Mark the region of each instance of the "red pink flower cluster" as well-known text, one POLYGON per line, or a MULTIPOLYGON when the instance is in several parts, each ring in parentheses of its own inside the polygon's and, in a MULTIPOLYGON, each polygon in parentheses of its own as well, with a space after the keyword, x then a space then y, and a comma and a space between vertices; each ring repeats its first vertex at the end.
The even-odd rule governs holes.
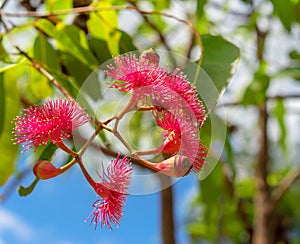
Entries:
MULTIPOLYGON (((159 163, 144 163, 152 169, 171 176, 182 177, 189 173, 191 169, 199 173, 205 161, 206 151, 199 138, 199 131, 205 120, 206 116, 204 108, 196 90, 188 81, 185 75, 178 69, 171 72, 166 68, 159 66, 159 56, 152 50, 144 53, 138 58, 133 54, 115 57, 112 64, 107 67, 106 74, 116 80, 110 86, 124 92, 132 92, 132 98, 124 113, 133 109, 140 109, 147 106, 151 112, 158 126, 163 129, 163 141, 161 146, 153 152, 169 155, 165 160, 159 163)), ((104 168, 102 174, 98 173, 99 181, 95 181, 89 174, 81 160, 81 155, 71 150, 63 143, 63 139, 70 139, 74 131, 80 126, 90 121, 89 117, 74 99, 63 99, 49 100, 40 106, 33 106, 25 109, 22 116, 18 116, 15 120, 15 143, 24 145, 23 151, 33 148, 35 152, 39 146, 47 144, 49 140, 63 150, 73 155, 73 160, 67 165, 57 168, 50 162, 45 160, 37 162, 33 169, 36 176, 41 179, 48 179, 64 173, 73 163, 78 163, 87 180, 100 197, 93 205, 93 209, 89 217, 96 226, 100 223, 110 229, 112 223, 118 225, 121 219, 132 172, 130 161, 126 156, 114 158, 105 170, 104 168)), ((122 117, 115 116, 119 119, 122 117)))

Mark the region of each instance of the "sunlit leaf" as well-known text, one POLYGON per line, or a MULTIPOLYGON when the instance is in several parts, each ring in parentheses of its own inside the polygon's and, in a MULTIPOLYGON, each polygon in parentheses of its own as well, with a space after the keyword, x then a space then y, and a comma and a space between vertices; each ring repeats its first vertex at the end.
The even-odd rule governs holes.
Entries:
MULTIPOLYGON (((116 55, 119 54, 119 42, 121 35, 121 34, 118 30, 118 16, 116 12, 114 11, 101 11, 103 12, 92 13, 91 12, 90 17, 87 23, 88 29, 90 34, 94 37, 98 39, 104 40, 107 44, 109 48, 109 50, 112 55, 116 55)), ((97 7, 109 7, 111 6, 109 2, 110 1, 102 1, 97 4, 97 7)))
POLYGON ((1 73, 13 68, 22 63, 26 60, 25 59, 21 59, 19 62, 15 63, 6 63, 2 61, 0 61, 0 73, 1 73))
POLYGON ((0 119, 0 136, 1 138, 1 134, 3 130, 5 118, 5 91, 3 78, 3 74, 1 72, 0 75, 0 116, 1 114, 0 119))
POLYGON ((161 10, 169 8, 170 4, 170 0, 156 1, 158 0, 150 0, 148 1, 152 3, 154 8, 157 10, 161 10))
POLYGON ((42 74, 38 71, 32 67, 31 67, 29 68, 28 69, 28 89, 30 90, 31 94, 37 101, 49 97, 52 93, 53 91, 47 78, 42 74))
POLYGON ((197 0, 197 8, 196 13, 198 18, 203 15, 204 9, 204 7, 207 2, 207 0, 197 0))
POLYGON ((58 0, 46 0, 45 2, 46 10, 52 12, 56 10, 67 10, 72 8, 73 6, 73 1, 71 0, 62 0, 64 1, 58 0))
MULTIPOLYGON (((46 0, 45 2, 45 6, 47 11, 52 12, 59 10, 68 10, 72 9, 73 5, 73 0, 46 0)), ((57 15, 54 17, 62 20, 68 15, 57 15)))
POLYGON ((0 165, 0 185, 3 185, 14 171, 14 163, 18 153, 18 147, 12 143, 13 136, 12 132, 13 128, 13 123, 10 122, 19 114, 20 102, 20 96, 19 91, 17 87, 17 78, 12 70, 6 72, 0 76, 1 80, 0 81, 2 88, 4 92, 4 105, 3 110, 4 108, 5 113, 0 115, 3 119, 2 132, 0 136, 0 150, 1 154, 0 165))

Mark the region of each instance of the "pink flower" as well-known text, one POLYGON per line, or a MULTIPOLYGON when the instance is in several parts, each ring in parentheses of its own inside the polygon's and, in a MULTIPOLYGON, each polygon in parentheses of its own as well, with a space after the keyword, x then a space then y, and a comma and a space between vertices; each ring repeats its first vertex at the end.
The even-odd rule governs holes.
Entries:
POLYGON ((150 96, 154 106, 160 106, 166 109, 171 109, 180 107, 184 110, 190 110, 189 114, 195 116, 199 127, 203 124, 206 117, 204 108, 196 90, 188 81, 183 73, 179 69, 175 69, 171 74, 169 70, 159 66, 157 60, 153 59, 153 54, 148 58, 149 55, 142 55, 139 59, 133 54, 128 55, 119 56, 114 58, 114 65, 109 65, 108 64, 106 74, 117 80, 110 86, 126 92, 131 90, 134 91, 133 95, 140 99, 150 96))
POLYGON ((160 77, 166 75, 163 69, 147 59, 143 59, 141 60, 137 58, 133 53, 128 55, 118 56, 113 59, 115 65, 109 65, 108 64, 106 74, 117 80, 110 87, 116 88, 121 91, 125 91, 125 92, 139 88, 148 86, 152 85, 156 83, 160 77))
POLYGON ((154 116, 158 126, 166 130, 162 133, 164 137, 162 152, 172 154, 176 153, 180 150, 181 142, 181 126, 177 118, 170 112, 166 110, 156 110, 152 112, 154 116))
MULTIPOLYGON (((161 83, 163 86, 162 91, 167 91, 170 89, 172 93, 168 92, 172 96, 176 95, 173 99, 169 98, 170 103, 172 107, 176 109, 180 108, 184 110, 187 115, 195 116, 198 124, 200 126, 205 122, 206 116, 204 107, 195 88, 189 83, 186 77, 179 69, 175 69, 174 71, 167 76, 165 78, 161 83)), ((154 96, 155 98, 155 93, 154 96)))
POLYGON ((106 172, 103 173, 103 176, 98 175, 103 182, 94 182, 92 186, 97 193, 102 199, 99 199, 92 205, 94 208, 88 218, 92 217, 90 223, 95 223, 95 229, 100 221, 101 227, 106 226, 110 229, 112 229, 111 223, 118 226, 123 214, 123 210, 124 204, 126 200, 126 195, 128 195, 128 189, 133 168, 130 166, 129 161, 125 155, 121 160, 118 155, 117 159, 112 160, 110 164, 107 168, 106 172))
MULTIPOLYGON (((189 117, 182 112, 178 112, 173 114, 169 111, 162 109, 160 109, 153 112, 155 118, 158 125, 166 131, 163 132, 164 138, 162 148, 162 152, 170 154, 173 156, 178 153, 183 158, 187 158, 193 166, 192 168, 195 172, 199 172, 205 162, 205 158, 207 155, 205 147, 202 145, 198 136, 198 132, 199 128, 191 121, 189 117)), ((180 161, 178 164, 180 165, 180 161)))
POLYGON ((25 109, 22 116, 17 116, 15 120, 15 126, 14 133, 16 137, 14 141, 18 144, 23 144, 24 150, 25 151, 35 146, 35 151, 38 146, 47 144, 48 140, 50 140, 54 143, 60 143, 65 138, 70 138, 73 131, 74 131, 80 126, 88 122, 88 117, 85 111, 72 99, 57 99, 55 100, 49 100, 44 104, 40 106, 33 106, 25 109))

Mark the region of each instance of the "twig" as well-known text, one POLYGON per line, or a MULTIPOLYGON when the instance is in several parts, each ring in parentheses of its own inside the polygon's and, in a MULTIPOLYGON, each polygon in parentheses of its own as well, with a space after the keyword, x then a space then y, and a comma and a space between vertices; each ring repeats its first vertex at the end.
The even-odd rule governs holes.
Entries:
POLYGON ((271 212, 275 209, 285 193, 286 193, 289 188, 300 176, 300 168, 296 169, 298 170, 293 170, 287 175, 283 178, 276 188, 272 190, 270 201, 270 206, 269 211, 271 211, 271 212))
MULTIPOLYGON (((277 100, 278 98, 278 100, 282 99, 280 100, 289 99, 300 99, 300 94, 288 94, 286 95, 278 95, 268 96, 267 95, 266 100, 277 100)), ((216 108, 221 107, 229 107, 238 106, 242 105, 242 102, 240 101, 233 101, 231 102, 222 103, 222 104, 216 106, 216 108)), ((256 105, 255 103, 254 105, 256 105)))
MULTIPOLYGON (((34 68, 44 75, 44 76, 48 78, 49 81, 63 93, 66 97, 70 98, 74 99, 73 98, 70 94, 54 77, 44 68, 40 65, 38 61, 31 57, 19 47, 15 39, 8 28, 4 21, 2 21, 2 23, 4 27, 7 32, 8 37, 13 47, 17 49, 20 55, 24 56, 26 58, 30 61, 34 68)), ((1 15, 6 18, 6 17, 0 9, 0 11, 1 15)))
POLYGON ((139 9, 137 5, 134 1, 128 0, 129 3, 133 5, 136 9, 142 16, 144 20, 159 36, 160 40, 163 44, 165 46, 166 50, 170 52, 170 58, 173 65, 176 66, 176 61, 174 57, 171 52, 172 51, 163 34, 162 33, 152 21, 144 14, 143 14, 141 9, 139 9))
POLYGON ((4 0, 1 5, 0 8, 3 9, 8 2, 8 0, 4 0))
MULTIPOLYGON (((12 12, 4 12, 1 8, 0 11, 0 15, 4 15, 8 17, 32 17, 43 18, 51 16, 64 15, 71 14, 84 13, 104 11, 112 11, 131 10, 136 11, 144 15, 159 15, 173 19, 183 23, 189 27, 190 27, 196 38, 198 44, 201 49, 202 53, 204 51, 201 38, 199 33, 195 26, 189 20, 180 18, 172 14, 167 13, 160 11, 151 11, 141 10, 134 6, 118 6, 102 7, 98 7, 86 6, 84 7, 80 7, 67 10, 57 10, 50 13, 48 12, 40 12, 30 11, 14 13, 12 12)), ((199 64, 200 63, 201 64, 203 56, 202 54, 199 64)))

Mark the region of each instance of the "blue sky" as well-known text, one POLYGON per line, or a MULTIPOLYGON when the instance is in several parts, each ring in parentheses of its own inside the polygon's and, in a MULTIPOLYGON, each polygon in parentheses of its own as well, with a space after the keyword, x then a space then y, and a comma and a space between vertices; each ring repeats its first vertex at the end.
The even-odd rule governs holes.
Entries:
MULTIPOLYGON (((119 227, 111 231, 105 228, 99 228, 95 231, 94 226, 90 226, 89 223, 84 221, 89 214, 92 208, 90 206, 97 198, 94 192, 86 182, 79 169, 74 167, 65 174, 50 180, 39 182, 32 194, 26 197, 21 197, 15 192, 5 201, 0 206, 0 244, 16 244, 14 243, 31 244, 39 243, 48 244, 78 244, 83 243, 100 244, 112 244, 139 243, 148 244, 162 243, 160 237, 160 197, 159 193, 154 193, 142 195, 130 195, 127 199, 124 215, 119 227)), ((188 237, 185 232, 184 227, 184 222, 186 218, 186 213, 189 207, 189 202, 195 194, 197 190, 197 186, 196 175, 190 175, 181 179, 174 184, 176 235, 178 243, 188 243, 188 237)), ((25 181, 24 185, 29 184, 34 177, 31 173, 25 181)))

